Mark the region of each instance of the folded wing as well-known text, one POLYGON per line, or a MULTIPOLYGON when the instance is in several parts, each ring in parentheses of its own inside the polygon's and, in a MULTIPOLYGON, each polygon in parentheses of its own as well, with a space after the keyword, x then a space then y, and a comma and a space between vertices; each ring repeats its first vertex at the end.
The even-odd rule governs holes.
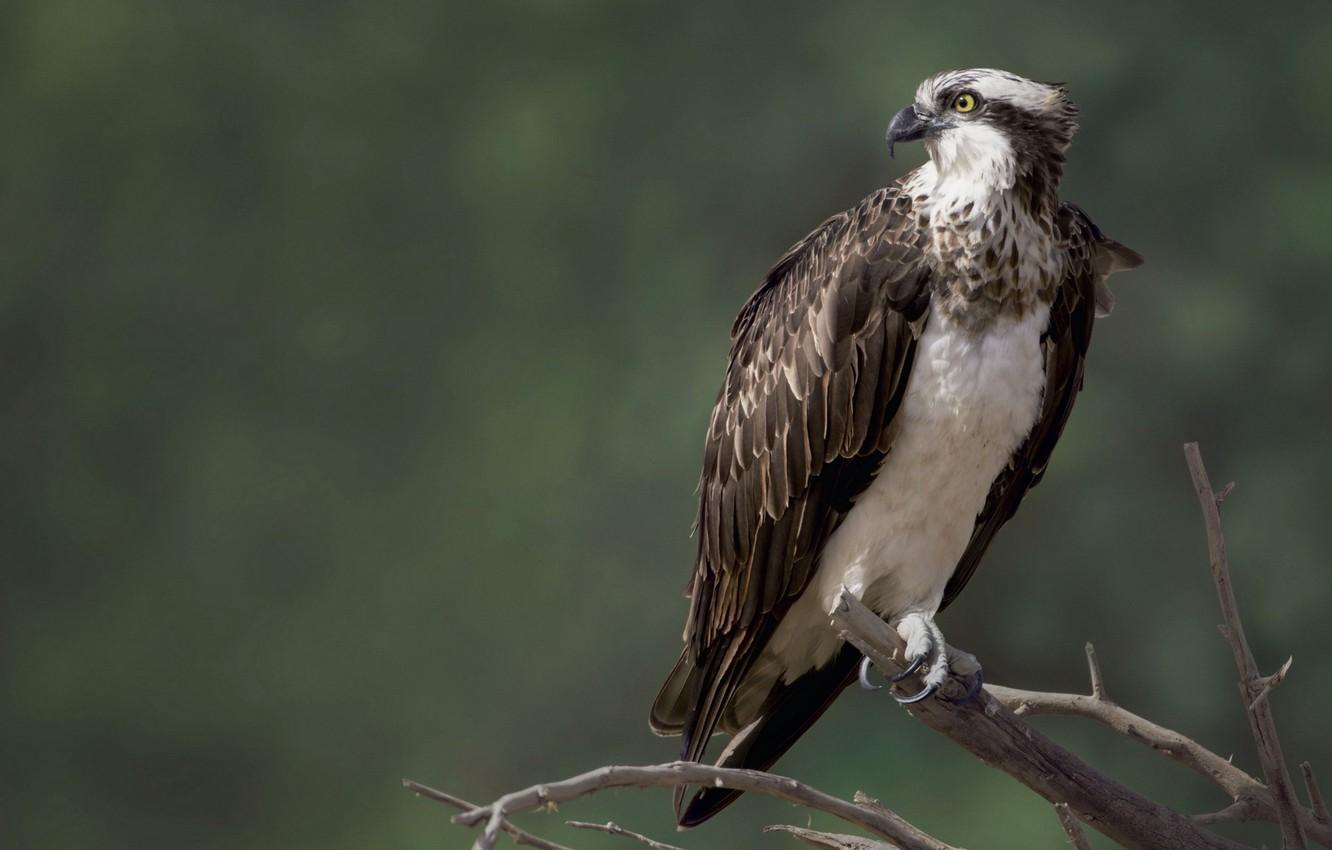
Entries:
MULTIPOLYGON (((683 758, 700 761, 715 730, 738 733, 724 760, 750 767, 768 767, 841 691, 840 663, 818 673, 821 680, 776 687, 755 717, 727 717, 734 696, 784 613, 810 582, 820 548, 871 480, 892 442, 893 424, 928 306, 927 270, 921 251, 924 239, 909 199, 894 187, 877 192, 853 209, 832 218, 797 244, 773 268, 734 322, 727 374, 709 422, 701 481, 697 555, 683 655, 652 708, 652 726, 661 734, 683 734, 683 758)), ((705 789, 682 817, 682 822, 699 822, 733 799, 734 794, 705 789)))

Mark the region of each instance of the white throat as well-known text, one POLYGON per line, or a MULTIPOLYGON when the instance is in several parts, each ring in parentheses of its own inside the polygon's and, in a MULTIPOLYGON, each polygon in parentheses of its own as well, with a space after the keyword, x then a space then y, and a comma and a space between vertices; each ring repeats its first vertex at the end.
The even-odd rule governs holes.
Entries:
POLYGON ((936 190, 951 195, 995 196, 1011 189, 1016 181, 1016 156, 1005 134, 986 124, 977 123, 960 126, 947 130, 926 144, 937 178, 936 190))

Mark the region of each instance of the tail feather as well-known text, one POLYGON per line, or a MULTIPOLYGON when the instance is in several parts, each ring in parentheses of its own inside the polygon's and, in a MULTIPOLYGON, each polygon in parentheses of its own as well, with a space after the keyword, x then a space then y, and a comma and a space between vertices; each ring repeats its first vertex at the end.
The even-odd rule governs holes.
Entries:
POLYGON ((649 718, 650 727, 655 734, 662 736, 680 735, 683 731, 688 711, 690 694, 695 686, 694 681, 697 675, 697 670, 686 647, 659 692, 652 705, 649 718))
MULTIPOLYGON (((844 688, 854 681, 860 653, 847 644, 832 661, 823 667, 809 672, 789 684, 778 684, 766 700, 757 719, 734 736, 715 764, 720 767, 765 770, 772 766, 827 709, 844 688)), ((691 827, 703 823, 737 799, 742 791, 705 786, 697 792, 681 812, 684 788, 677 789, 676 799, 677 819, 680 827, 691 827)))

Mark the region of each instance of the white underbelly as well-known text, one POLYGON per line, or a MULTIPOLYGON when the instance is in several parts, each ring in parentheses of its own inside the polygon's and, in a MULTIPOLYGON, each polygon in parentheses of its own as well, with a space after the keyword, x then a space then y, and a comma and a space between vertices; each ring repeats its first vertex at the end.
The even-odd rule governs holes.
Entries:
POLYGON ((830 660, 840 643, 828 624, 828 611, 844 585, 879 614, 892 617, 908 610, 937 611, 947 583, 967 545, 992 483, 1032 428, 1039 412, 1045 377, 1040 338, 1049 316, 1044 306, 1022 320, 997 320, 988 330, 973 336, 933 314, 919 343, 907 390, 895 422, 898 428, 891 449, 872 482, 825 545, 812 581, 778 626, 764 654, 769 670, 774 663, 787 681, 830 660))

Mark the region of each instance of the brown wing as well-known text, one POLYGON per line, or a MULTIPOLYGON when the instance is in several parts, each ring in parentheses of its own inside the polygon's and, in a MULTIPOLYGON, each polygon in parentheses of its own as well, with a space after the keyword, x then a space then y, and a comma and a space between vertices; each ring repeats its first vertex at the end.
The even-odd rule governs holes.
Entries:
POLYGON ((945 590, 941 608, 949 605, 968 582, 997 531, 1013 516, 1025 494, 1041 480, 1082 385, 1085 359, 1096 315, 1107 315, 1114 301, 1104 281, 1110 273, 1139 266, 1143 260, 1134 251, 1104 236, 1080 207, 1062 203, 1057 220, 1062 248, 1066 253, 1066 272, 1052 304, 1049 324, 1042 340, 1046 358, 1046 383, 1041 414, 1029 435, 992 486, 969 543, 945 590))
POLYGON ((735 692, 787 608, 808 584, 821 545, 872 478, 892 438, 889 425, 901 400, 919 326, 928 306, 927 272, 920 250, 922 239, 909 200, 894 187, 877 192, 854 208, 827 221, 784 255, 741 311, 734 325, 726 377, 710 420, 700 485, 697 556, 682 664, 653 709, 653 726, 663 732, 682 732, 684 758, 698 761, 735 692))

